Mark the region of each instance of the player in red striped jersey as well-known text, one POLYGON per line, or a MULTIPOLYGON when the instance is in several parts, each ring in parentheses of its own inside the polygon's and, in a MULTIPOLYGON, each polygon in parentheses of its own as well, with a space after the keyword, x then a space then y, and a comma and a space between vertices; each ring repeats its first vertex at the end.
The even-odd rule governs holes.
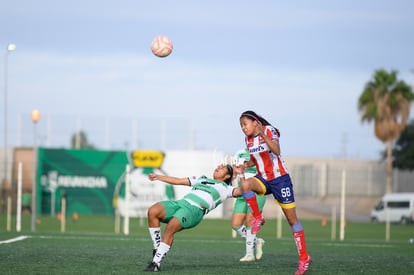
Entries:
POLYGON ((301 275, 306 273, 312 261, 311 257, 307 251, 304 230, 296 214, 296 207, 291 179, 286 166, 281 156, 279 143, 280 133, 278 129, 274 127, 264 118, 252 111, 244 111, 240 117, 240 125, 242 130, 245 135, 245 142, 250 154, 250 160, 244 164, 244 169, 251 166, 255 166, 257 170, 257 175, 245 180, 243 174, 238 175, 241 179, 241 188, 243 192, 243 196, 248 204, 254 217, 252 228, 252 234, 256 234, 265 221, 259 209, 255 194, 264 195, 272 193, 274 197, 281 207, 292 230, 299 257, 298 269, 295 274, 301 275))

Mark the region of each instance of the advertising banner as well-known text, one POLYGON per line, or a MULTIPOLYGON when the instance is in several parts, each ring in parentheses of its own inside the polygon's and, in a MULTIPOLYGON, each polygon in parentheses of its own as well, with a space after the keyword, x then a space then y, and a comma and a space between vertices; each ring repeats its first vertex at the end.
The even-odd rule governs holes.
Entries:
POLYGON ((38 148, 37 191, 37 213, 54 215, 60 211, 61 196, 66 196, 67 210, 67 214, 75 213, 88 215, 89 214, 112 215, 114 211, 112 203, 114 189, 119 179, 125 171, 126 167, 129 162, 128 153, 123 151, 79 150, 38 148))

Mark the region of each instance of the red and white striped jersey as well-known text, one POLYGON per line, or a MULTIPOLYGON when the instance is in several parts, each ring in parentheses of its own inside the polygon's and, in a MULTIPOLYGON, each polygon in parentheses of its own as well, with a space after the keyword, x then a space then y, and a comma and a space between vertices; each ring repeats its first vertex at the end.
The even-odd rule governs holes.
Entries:
MULTIPOLYGON (((263 139, 259 134, 253 137, 246 137, 245 142, 250 154, 251 159, 254 161, 257 171, 257 175, 262 176, 265 180, 269 181, 280 176, 288 174, 287 168, 281 156, 273 153, 263 139)), ((264 132, 270 139, 274 140, 278 140, 279 136, 275 128, 269 125, 264 126, 264 132)))

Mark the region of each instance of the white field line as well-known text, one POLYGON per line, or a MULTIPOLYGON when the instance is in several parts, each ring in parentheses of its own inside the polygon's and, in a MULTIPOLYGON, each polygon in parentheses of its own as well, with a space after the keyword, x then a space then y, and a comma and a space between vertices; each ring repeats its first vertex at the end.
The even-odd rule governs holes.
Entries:
MULTIPOLYGON (((146 238, 139 237, 139 238, 134 237, 110 236, 96 236, 82 235, 84 236, 78 235, 35 235, 31 236, 21 236, 26 238, 41 239, 49 239, 72 240, 81 240, 100 241, 104 240, 109 241, 133 241, 146 242, 150 240, 150 237, 146 238)), ((222 243, 222 240, 216 240, 212 239, 214 240, 187 240, 188 242, 207 243, 222 243)), ((231 242, 236 242, 245 243, 243 242, 245 241, 240 238, 240 240, 231 240, 231 242)))
POLYGON ((0 241, 0 244, 6 244, 15 242, 24 240, 25 239, 30 238, 30 236, 20 236, 18 237, 2 241, 0 241))
MULTIPOLYGON (((94 241, 92 240, 100 241, 104 240, 125 241, 148 241, 150 237, 146 238, 142 238, 115 236, 105 235, 107 236, 99 236, 99 233, 98 236, 92 236, 86 235, 88 236, 66 235, 51 235, 25 236, 21 236, 8 240, 0 241, 0 244, 10 243, 20 241, 29 238, 52 239, 61 239, 84 240, 89 240, 94 241)), ((320 243, 320 245, 325 246, 348 247, 356 247, 379 248, 389 248, 394 247, 394 245, 388 244, 379 244, 359 243, 361 244, 353 243, 320 243)), ((211 239, 209 240, 187 240, 188 242, 207 243, 221 243, 223 240, 217 240, 211 239)), ((231 242, 241 243, 245 240, 237 239, 235 240, 231 240, 231 242)), ((283 239, 279 241, 284 241, 283 239)))
POLYGON ((63 236, 51 235, 47 236, 45 235, 41 235, 39 236, 33 236, 34 238, 47 239, 63 239, 82 240, 95 240, 99 241, 106 240, 125 241, 137 240, 142 241, 146 241, 150 239, 146 238, 138 238, 118 237, 98 236, 97 237, 91 236, 79 236, 69 235, 63 236))

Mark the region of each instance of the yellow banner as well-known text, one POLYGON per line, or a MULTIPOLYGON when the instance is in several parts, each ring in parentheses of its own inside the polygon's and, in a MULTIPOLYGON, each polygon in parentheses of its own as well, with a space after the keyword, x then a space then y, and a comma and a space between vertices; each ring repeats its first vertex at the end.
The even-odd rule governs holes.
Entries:
POLYGON ((159 151, 152 151, 138 150, 140 151, 135 151, 131 153, 132 160, 133 164, 135 167, 156 168, 160 168, 163 162, 165 155, 163 152, 159 151))

